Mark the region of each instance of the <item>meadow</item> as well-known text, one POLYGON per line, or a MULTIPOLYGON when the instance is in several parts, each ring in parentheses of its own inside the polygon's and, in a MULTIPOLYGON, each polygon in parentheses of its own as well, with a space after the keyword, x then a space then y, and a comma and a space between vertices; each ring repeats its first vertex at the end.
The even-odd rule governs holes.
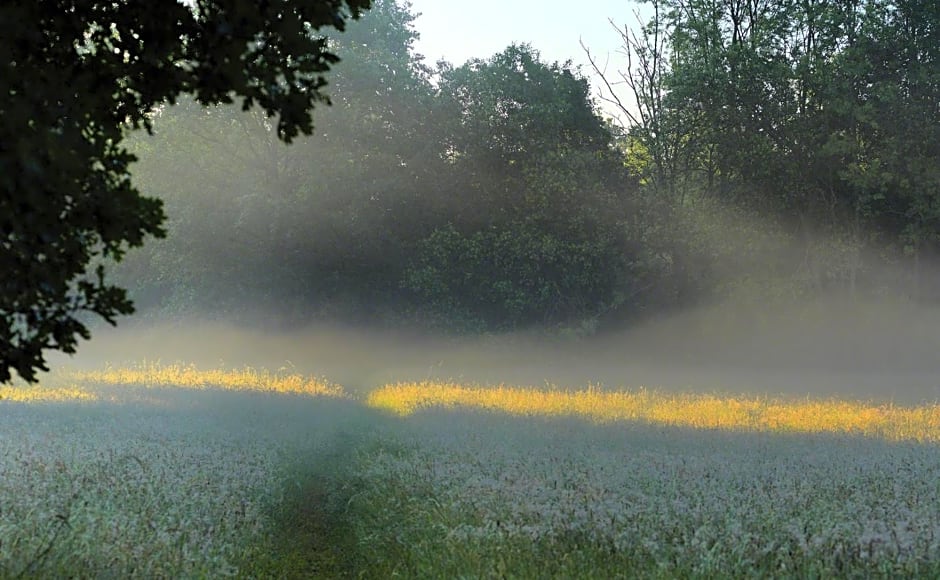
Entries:
POLYGON ((132 367, 58 373, 38 386, 0 386, 0 577, 521 577, 940 577, 940 406, 900 406, 839 399, 781 398, 633 389, 490 386, 441 381, 393 383, 356 391, 284 368, 275 372, 147 364, 132 367))

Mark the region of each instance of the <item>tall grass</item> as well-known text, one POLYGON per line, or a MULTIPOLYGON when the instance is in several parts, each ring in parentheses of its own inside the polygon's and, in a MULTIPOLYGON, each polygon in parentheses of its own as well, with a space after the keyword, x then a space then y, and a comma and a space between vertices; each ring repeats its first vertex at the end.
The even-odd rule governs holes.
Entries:
POLYGON ((202 370, 190 365, 148 365, 63 374, 43 386, 18 385, 0 390, 0 577, 522 577, 938 577, 940 570, 940 411, 936 405, 905 407, 850 401, 683 394, 646 390, 625 391, 537 389, 435 382, 386 384, 358 400, 331 382, 283 370, 202 370))
POLYGON ((573 418, 523 417, 479 410, 435 408, 412 415, 381 437, 384 445, 360 456, 358 492, 350 499, 350 510, 364 544, 360 559, 363 577, 664 578, 937 578, 940 574, 940 449, 936 445, 830 433, 813 434, 707 430, 634 422, 594 423, 573 418))
POLYGON ((247 367, 240 369, 200 369, 194 365, 174 364, 166 365, 153 362, 145 363, 129 367, 110 367, 97 371, 73 371, 61 375, 64 380, 88 384, 183 388, 192 389, 221 389, 239 391, 257 391, 270 393, 341 397, 345 396, 342 387, 322 378, 305 376, 285 368, 275 372, 247 367))
POLYGON ((75 386, 67 387, 51 387, 33 386, 22 384, 10 384, 8 385, 0 385, 0 401, 24 403, 51 402, 55 401, 62 402, 71 402, 82 401, 89 402, 98 400, 97 394, 75 386))
POLYGON ((652 390, 607 391, 596 388, 570 391, 510 387, 506 386, 488 387, 442 382, 418 382, 386 385, 369 394, 367 404, 405 417, 419 410, 438 407, 493 410, 519 416, 578 417, 601 423, 617 421, 638 421, 665 425, 697 428, 755 431, 819 433, 826 432, 850 433, 895 440, 940 441, 940 405, 905 407, 834 399, 824 400, 787 400, 767 398, 702 394, 669 394, 652 390))
MULTIPOLYGON (((338 436, 365 410, 339 396, 340 389, 323 381, 251 371, 198 371, 192 367, 147 367, 54 377, 51 382, 67 386, 17 385, 6 388, 0 406, 0 578, 173 578, 247 576, 301 577, 309 572, 307 560, 296 558, 295 534, 282 534, 282 527, 297 520, 285 517, 282 507, 305 492, 315 474, 322 472, 321 458, 333 450, 338 436), (271 546, 272 537, 279 538, 279 546, 271 546), (178 378, 184 387, 171 386, 178 378)), ((303 550, 315 550, 317 545, 304 542, 303 550)))

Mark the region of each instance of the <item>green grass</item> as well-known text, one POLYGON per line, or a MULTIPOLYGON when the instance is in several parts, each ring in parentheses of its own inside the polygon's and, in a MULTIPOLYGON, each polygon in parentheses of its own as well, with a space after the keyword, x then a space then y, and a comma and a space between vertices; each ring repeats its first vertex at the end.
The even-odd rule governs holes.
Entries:
POLYGON ((353 559, 355 540, 344 513, 346 497, 337 491, 342 489, 340 473, 344 470, 341 462, 332 461, 325 465, 336 472, 311 471, 300 467, 292 479, 295 483, 279 505, 271 506, 272 525, 266 541, 247 550, 239 564, 239 576, 246 578, 280 578, 284 579, 329 578, 356 577, 356 563, 353 559))
POLYGON ((365 578, 717 578, 940 577, 939 453, 935 445, 891 443, 854 436, 733 433, 640 425, 604 427, 581 422, 514 418, 483 412, 438 411, 413 416, 360 455, 357 488, 349 513, 359 545, 357 572, 365 578))
POLYGON ((430 578, 715 578, 940 577, 940 448, 931 439, 900 441, 851 433, 785 433, 726 428, 703 429, 624 420, 601 424, 573 417, 518 416, 463 407, 423 409, 405 417, 378 412, 350 398, 165 387, 81 386, 97 395, 77 404, 37 396, 0 404, 0 578, 53 577, 430 578))

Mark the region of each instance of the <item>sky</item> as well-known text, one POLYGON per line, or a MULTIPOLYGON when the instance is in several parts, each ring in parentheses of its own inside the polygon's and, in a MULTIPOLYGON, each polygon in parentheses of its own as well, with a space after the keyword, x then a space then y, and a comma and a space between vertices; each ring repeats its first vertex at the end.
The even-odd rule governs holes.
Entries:
POLYGON ((412 0, 412 12, 420 15, 414 24, 421 37, 416 46, 417 52, 425 56, 427 63, 433 64, 442 58, 458 66, 472 58, 488 58, 513 43, 529 43, 540 52, 543 60, 550 62, 571 60, 576 65, 582 65, 582 73, 592 80, 592 86, 598 86, 580 43, 582 39, 600 64, 607 62, 608 72, 613 73, 624 68, 624 58, 616 52, 623 46, 620 37, 609 21, 634 27, 636 23, 635 11, 642 7, 637 2, 628 0, 581 0, 577 2, 552 0, 412 0))

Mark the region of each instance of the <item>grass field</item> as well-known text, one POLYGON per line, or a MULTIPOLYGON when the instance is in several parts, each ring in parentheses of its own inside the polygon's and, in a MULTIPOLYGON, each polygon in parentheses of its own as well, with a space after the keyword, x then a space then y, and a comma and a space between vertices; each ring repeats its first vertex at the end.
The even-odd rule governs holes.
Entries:
POLYGON ((16 386, 0 388, 0 577, 523 577, 940 577, 940 406, 907 407, 850 401, 666 393, 653 390, 565 390, 432 382, 379 385, 361 397, 325 380, 291 373, 152 365, 56 375, 39 387, 16 386))

